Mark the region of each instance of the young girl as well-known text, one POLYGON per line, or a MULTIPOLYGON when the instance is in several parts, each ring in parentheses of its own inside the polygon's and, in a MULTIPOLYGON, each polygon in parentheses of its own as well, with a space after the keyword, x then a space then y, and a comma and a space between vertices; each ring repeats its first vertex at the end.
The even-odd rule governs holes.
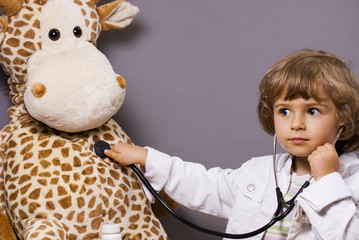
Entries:
MULTIPOLYGON (((312 173, 311 184, 297 197, 295 207, 289 215, 264 232, 250 239, 350 239, 359 239, 359 160, 353 152, 359 150, 359 86, 354 76, 343 62, 334 55, 322 51, 302 50, 293 53, 272 66, 259 85, 260 97, 257 110, 262 127, 270 135, 276 135, 279 143, 289 153, 276 155, 276 176, 278 184, 286 199, 290 199, 312 173), (331 144, 340 130, 341 132, 335 147, 331 144)), ((123 165, 140 164, 145 168, 145 174, 156 190, 164 189, 175 201, 189 208, 223 218, 228 219, 227 233, 244 233, 252 231, 268 223, 276 209, 275 180, 273 176, 272 156, 254 157, 236 170, 215 168, 207 170, 200 164, 182 161, 179 157, 173 157, 153 149, 119 143, 104 153, 123 165)))

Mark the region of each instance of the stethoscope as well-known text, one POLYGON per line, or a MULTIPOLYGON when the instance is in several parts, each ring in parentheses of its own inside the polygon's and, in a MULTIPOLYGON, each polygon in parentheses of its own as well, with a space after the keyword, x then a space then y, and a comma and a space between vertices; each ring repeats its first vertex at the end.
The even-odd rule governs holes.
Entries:
MULTIPOLYGON (((204 233, 220 237, 232 239, 240 239, 252 237, 261 233, 267 230, 277 222, 281 220, 287 216, 291 212, 295 205, 295 200, 300 193, 309 185, 312 178, 311 172, 308 179, 304 183, 299 190, 289 201, 285 201, 282 193, 278 185, 277 177, 276 172, 276 134, 274 134, 273 153, 273 169, 275 181, 276 188, 277 206, 276 210, 271 219, 267 224, 261 227, 256 230, 246 233, 238 234, 233 234, 221 232, 216 231, 204 228, 193 223, 189 221, 180 215, 171 208, 167 204, 158 194, 140 170, 133 164, 129 166, 135 173, 140 179, 156 200, 172 215, 180 221, 185 224, 192 228, 204 233), (283 212, 282 209, 286 209, 283 212)), ((104 154, 104 150, 111 149, 110 145, 106 142, 100 140, 95 143, 94 147, 94 151, 96 155, 102 158, 108 157, 104 154)), ((332 143, 334 146, 340 135, 343 130, 343 127, 341 127, 332 143)))

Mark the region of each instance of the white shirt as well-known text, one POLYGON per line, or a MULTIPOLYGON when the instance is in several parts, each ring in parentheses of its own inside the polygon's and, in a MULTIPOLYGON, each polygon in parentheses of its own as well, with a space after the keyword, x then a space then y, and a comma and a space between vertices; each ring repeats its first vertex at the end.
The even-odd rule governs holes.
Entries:
MULTIPOLYGON (((269 222, 277 206, 272 161, 272 156, 253 158, 237 169, 226 169, 214 168, 207 170, 201 164, 186 162, 177 157, 173 157, 148 147, 148 154, 145 170, 145 175, 157 191, 164 189, 169 196, 179 203, 191 209, 223 218, 228 219, 226 233, 244 233, 255 230, 269 222)), ((310 185, 298 196, 292 225, 288 235, 288 239, 304 240, 313 239, 343 239, 354 240, 359 238, 359 160, 354 153, 348 153, 340 156, 340 166, 339 173, 332 173, 316 181, 312 180, 310 185)), ((292 161, 289 154, 277 154, 277 176, 280 189, 284 195, 289 187, 292 161)), ((248 239, 261 239, 264 234, 260 234, 248 239)), ((148 197, 152 199, 149 192, 148 197)))

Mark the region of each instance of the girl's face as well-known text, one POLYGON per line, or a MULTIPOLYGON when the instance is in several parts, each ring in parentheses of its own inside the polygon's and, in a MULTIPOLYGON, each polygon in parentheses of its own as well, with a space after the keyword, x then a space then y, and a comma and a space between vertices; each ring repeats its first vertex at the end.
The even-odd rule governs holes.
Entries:
POLYGON ((318 93, 322 96, 320 102, 312 98, 307 100, 300 97, 293 100, 285 100, 284 95, 275 101, 273 106, 275 129, 278 141, 285 150, 297 157, 305 158, 311 154, 317 147, 333 141, 337 133, 338 129, 337 115, 338 111, 333 102, 322 88, 318 93))

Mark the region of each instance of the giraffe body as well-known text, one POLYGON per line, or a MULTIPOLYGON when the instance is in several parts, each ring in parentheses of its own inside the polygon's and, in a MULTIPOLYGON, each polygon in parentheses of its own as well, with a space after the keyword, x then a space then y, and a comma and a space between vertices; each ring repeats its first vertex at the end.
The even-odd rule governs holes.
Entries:
MULTIPOLYGON (((9 76, 10 96, 14 106, 9 108, 10 123, 3 128, 0 133, 0 217, 7 215, 19 239, 67 239, 72 240, 101 239, 101 228, 103 224, 119 223, 123 239, 167 239, 166 233, 152 211, 151 206, 138 179, 130 169, 124 168, 107 158, 101 159, 93 153, 94 142, 104 140, 111 144, 121 141, 132 143, 127 135, 111 117, 120 107, 124 98, 126 85, 124 79, 114 72, 106 57, 93 46, 102 28, 122 28, 129 24, 136 13, 135 7, 124 1, 116 1, 97 8, 95 0, 20 0, 21 9, 0 19, 2 30, 0 34, 1 43, 0 54, 1 65, 9 76), (116 21, 110 17, 120 13, 124 14, 121 21, 116 21), (61 37, 54 41, 58 36, 54 30, 59 30, 61 37)), ((6 13, 11 11, 2 6, 6 13)))

